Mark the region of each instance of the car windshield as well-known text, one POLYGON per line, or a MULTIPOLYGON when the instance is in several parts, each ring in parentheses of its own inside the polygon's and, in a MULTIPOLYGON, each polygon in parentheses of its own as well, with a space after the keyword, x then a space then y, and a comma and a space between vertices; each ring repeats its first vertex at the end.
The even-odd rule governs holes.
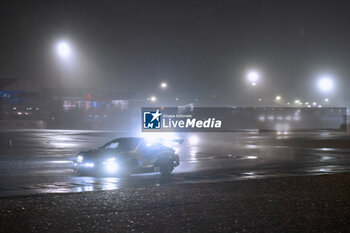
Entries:
POLYGON ((104 148, 105 149, 117 149, 119 145, 119 142, 110 142, 112 143, 108 143, 104 148))
POLYGON ((102 149, 109 150, 113 149, 114 150, 118 149, 119 150, 127 151, 129 150, 133 150, 138 146, 141 141, 141 139, 137 138, 124 138, 120 139, 117 139, 109 142, 103 146, 102 145, 102 149))

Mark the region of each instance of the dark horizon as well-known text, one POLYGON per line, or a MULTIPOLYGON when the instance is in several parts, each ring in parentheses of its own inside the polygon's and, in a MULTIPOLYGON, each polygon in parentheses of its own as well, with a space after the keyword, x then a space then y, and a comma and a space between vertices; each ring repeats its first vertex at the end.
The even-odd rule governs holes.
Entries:
POLYGON ((349 96, 345 87, 349 85, 347 75, 350 71, 347 62, 350 58, 349 49, 350 29, 347 24, 350 20, 345 1, 234 1, 165 1, 125 1, 103 2, 90 1, 84 2, 61 1, 57 2, 38 1, 34 3, 9 1, 1 3, 1 51, 0 55, 1 69, 0 78, 11 78, 34 79, 50 85, 63 77, 66 86, 80 86, 100 88, 113 88, 117 91, 128 89, 132 92, 144 91, 152 94, 162 80, 169 84, 169 95, 188 95, 192 98, 214 95, 232 99, 242 104, 247 97, 244 76, 248 69, 258 69, 261 73, 264 83, 256 95, 268 98, 279 93, 286 98, 320 99, 313 82, 318 75, 327 74, 334 76, 337 83, 337 90, 332 98, 345 105, 349 96), (61 38, 71 42, 75 55, 74 64, 70 64, 63 70, 54 53, 54 46, 61 38))

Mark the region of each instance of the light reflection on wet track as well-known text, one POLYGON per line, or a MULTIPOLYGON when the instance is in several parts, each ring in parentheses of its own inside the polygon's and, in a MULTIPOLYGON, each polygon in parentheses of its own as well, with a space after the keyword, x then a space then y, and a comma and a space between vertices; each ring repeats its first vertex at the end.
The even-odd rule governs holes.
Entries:
MULTIPOLYGON (((113 138, 123 136, 131 136, 124 132, 80 131, 48 130, 35 130, 33 131, 13 131, 0 133, 1 142, 0 157, 0 196, 33 194, 38 193, 53 193, 80 192, 117 189, 122 188, 141 188, 149 186, 170 185, 186 183, 215 182, 273 177, 280 176, 313 175, 344 172, 350 172, 349 149, 344 146, 340 149, 325 147, 317 141, 322 139, 343 140, 350 140, 347 135, 330 133, 296 134, 285 136, 277 136, 272 133, 261 134, 257 133, 233 133, 197 134, 200 140, 197 145, 190 145, 187 139, 183 145, 174 145, 180 155, 181 165, 175 169, 174 174, 168 178, 161 177, 158 173, 142 174, 133 175, 127 178, 103 177, 93 177, 73 176, 72 171, 72 158, 78 151, 98 147, 113 138), (303 140, 314 140, 319 147, 303 147, 303 140), (298 141, 290 145, 280 144, 283 140, 298 141), (8 149, 7 140, 13 140, 13 147, 8 149)), ((177 135, 181 138, 186 138, 191 135, 177 135)))

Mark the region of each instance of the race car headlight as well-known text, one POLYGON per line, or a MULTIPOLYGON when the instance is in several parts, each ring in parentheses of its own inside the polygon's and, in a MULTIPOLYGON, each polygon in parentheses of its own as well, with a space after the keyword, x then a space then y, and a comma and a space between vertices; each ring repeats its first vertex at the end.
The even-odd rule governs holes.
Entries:
POLYGON ((94 163, 85 163, 84 166, 88 168, 93 168, 95 166, 94 163))
POLYGON ((78 155, 77 157, 77 161, 78 163, 82 163, 84 158, 83 157, 82 155, 78 155))
POLYGON ((115 158, 112 158, 108 159, 105 161, 103 163, 107 172, 110 173, 114 173, 118 171, 119 169, 118 163, 115 160, 115 158))

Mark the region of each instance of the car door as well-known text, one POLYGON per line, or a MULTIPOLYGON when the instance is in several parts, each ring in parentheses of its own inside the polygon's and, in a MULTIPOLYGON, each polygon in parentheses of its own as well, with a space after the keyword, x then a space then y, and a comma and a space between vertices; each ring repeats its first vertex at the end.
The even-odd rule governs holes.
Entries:
POLYGON ((161 150, 161 145, 158 143, 152 143, 144 142, 139 146, 137 154, 139 161, 139 166, 142 167, 152 167, 157 160, 159 152, 160 148, 161 150))

